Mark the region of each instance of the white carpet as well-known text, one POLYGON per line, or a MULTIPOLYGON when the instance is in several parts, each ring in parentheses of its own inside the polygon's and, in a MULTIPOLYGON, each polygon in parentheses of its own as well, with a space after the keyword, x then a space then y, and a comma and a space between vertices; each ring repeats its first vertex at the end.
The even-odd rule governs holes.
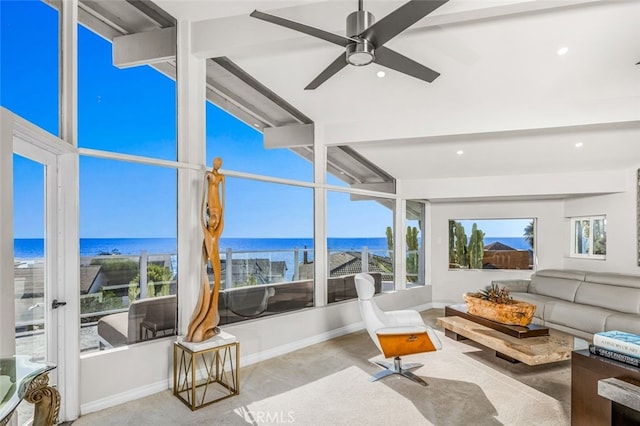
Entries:
POLYGON ((425 365, 412 371, 428 382, 428 387, 423 387, 397 375, 372 383, 368 381, 370 373, 378 371, 374 365, 369 371, 353 366, 305 385, 277 395, 257 401, 233 411, 250 423, 258 425, 289 423, 300 425, 318 425, 322 424, 345 425, 361 424, 374 425, 405 424, 460 425, 464 424, 483 425, 562 425, 570 423, 558 401, 511 378, 506 376, 464 353, 477 351, 466 344, 443 338, 444 347, 442 351, 405 357, 405 362, 419 362, 425 365))

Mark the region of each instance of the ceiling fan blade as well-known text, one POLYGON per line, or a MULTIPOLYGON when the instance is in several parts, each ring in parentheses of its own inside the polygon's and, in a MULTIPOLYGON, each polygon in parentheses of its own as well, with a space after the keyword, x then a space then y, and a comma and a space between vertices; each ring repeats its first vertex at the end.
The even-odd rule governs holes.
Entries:
POLYGON ((347 65, 346 56, 346 52, 338 57, 310 83, 305 87, 305 90, 314 90, 331 77, 347 65))
POLYGON ((381 47, 375 50, 375 63, 425 81, 432 82, 441 74, 392 50, 385 47, 381 47))
POLYGON ((364 38, 371 42, 377 49, 388 41, 424 17, 448 1, 449 0, 412 0, 392 12, 361 33, 360 37, 364 38))
POLYGON ((296 22, 283 18, 255 10, 249 16, 272 23, 319 38, 341 46, 346 47, 349 43, 353 43, 355 40, 312 27, 296 22))

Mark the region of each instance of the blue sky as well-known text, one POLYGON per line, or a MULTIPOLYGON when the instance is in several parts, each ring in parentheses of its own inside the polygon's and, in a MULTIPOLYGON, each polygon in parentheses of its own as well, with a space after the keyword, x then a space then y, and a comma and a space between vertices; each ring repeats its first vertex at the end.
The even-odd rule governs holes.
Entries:
POLYGON ((531 221, 531 219, 502 219, 498 220, 458 220, 463 225, 468 236, 470 235, 473 223, 476 223, 478 228, 484 232, 486 237, 522 237, 524 233, 524 229, 531 221))
MULTIPOLYGON (((108 42, 81 26, 79 30, 78 146, 170 160, 176 160, 176 121, 175 82, 146 66, 121 70, 111 66, 111 46, 108 42)), ((80 235, 87 238, 144 237, 176 237, 176 172, 172 169, 84 157, 80 158, 80 235)), ((58 136, 58 96, 57 11, 39 1, 0 1, 0 100, 2 105, 58 136)), ((224 237, 311 237, 313 233, 313 198, 311 189, 276 185, 230 178, 227 185, 224 237)), ((264 150, 261 134, 213 105, 207 104, 207 167, 216 155, 222 158, 226 169, 311 182, 313 165, 288 150, 264 150)), ((14 175, 15 238, 38 238, 43 236, 43 169, 37 164, 15 156, 14 175)), ((330 194, 328 233, 329 237, 384 237, 385 227, 391 224, 391 211, 373 202, 348 203, 348 196, 330 194)), ((330 183, 337 183, 336 178, 330 178, 330 183)))

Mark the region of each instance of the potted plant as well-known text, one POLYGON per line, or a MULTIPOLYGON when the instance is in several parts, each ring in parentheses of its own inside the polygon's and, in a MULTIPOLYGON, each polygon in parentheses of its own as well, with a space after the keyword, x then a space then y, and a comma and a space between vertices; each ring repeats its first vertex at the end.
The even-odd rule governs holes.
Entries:
POLYGON ((463 296, 469 314, 476 315, 486 319, 509 325, 528 326, 531 322, 536 306, 526 302, 515 300, 510 296, 509 291, 506 287, 499 288, 497 284, 493 283, 476 293, 464 293, 463 296))

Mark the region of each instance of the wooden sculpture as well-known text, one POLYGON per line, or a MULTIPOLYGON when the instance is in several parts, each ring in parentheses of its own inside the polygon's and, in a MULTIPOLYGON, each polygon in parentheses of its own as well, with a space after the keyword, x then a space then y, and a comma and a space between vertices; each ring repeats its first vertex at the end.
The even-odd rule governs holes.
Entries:
POLYGON ((210 338, 219 333, 218 323, 220 319, 218 309, 218 304, 221 275, 221 267, 219 247, 220 238, 223 230, 223 223, 225 188, 225 177, 218 172, 223 160, 217 156, 213 161, 213 170, 205 173, 203 184, 203 190, 201 206, 201 223, 204 236, 202 249, 201 276, 201 287, 198 301, 187 330, 186 341, 191 342, 201 342, 210 338), (207 262, 210 262, 213 270, 214 278, 214 288, 210 290, 207 268, 207 262), (205 197, 207 202, 205 207, 205 197))

